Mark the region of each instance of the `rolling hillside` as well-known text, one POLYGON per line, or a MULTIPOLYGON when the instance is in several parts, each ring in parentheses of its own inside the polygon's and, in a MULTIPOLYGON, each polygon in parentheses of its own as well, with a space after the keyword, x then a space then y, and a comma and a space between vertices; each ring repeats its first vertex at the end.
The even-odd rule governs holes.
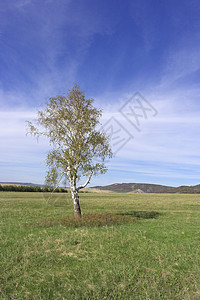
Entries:
POLYGON ((100 190, 107 190, 115 192, 124 193, 132 192, 141 193, 160 193, 165 191, 167 190, 169 191, 175 188, 167 186, 154 184, 138 183, 116 183, 114 184, 113 184, 105 186, 99 186, 93 187, 100 190))
POLYGON ((104 190, 121 193, 127 193, 131 192, 138 193, 186 193, 191 194, 200 193, 200 185, 190 186, 185 186, 175 187, 160 185, 156 184, 136 183, 115 183, 117 184, 113 184, 105 186, 99 186, 93 187, 100 190, 104 190))

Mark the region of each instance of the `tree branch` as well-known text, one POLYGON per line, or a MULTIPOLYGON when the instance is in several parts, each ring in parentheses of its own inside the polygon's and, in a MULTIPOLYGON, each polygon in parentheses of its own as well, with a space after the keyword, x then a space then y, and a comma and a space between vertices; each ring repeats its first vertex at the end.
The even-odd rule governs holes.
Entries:
POLYGON ((93 172, 91 172, 88 178, 85 183, 86 184, 80 185, 77 189, 77 191, 81 189, 86 187, 87 185, 87 183, 88 185, 92 176, 93 172))

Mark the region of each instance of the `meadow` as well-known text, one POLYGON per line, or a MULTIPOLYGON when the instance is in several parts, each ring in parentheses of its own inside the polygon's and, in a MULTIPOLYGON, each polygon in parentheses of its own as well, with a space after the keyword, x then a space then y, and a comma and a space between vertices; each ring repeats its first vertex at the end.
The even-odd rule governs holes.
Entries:
POLYGON ((119 225, 115 224, 71 226, 58 221, 68 216, 73 216, 73 209, 70 194, 55 194, 51 200, 47 202, 47 195, 43 193, 0 192, 0 299, 143 299, 200 299, 200 195, 168 194, 146 194, 84 193, 80 194, 80 202, 83 215, 90 213, 111 214, 130 217, 130 222, 119 225), (48 219, 56 221, 48 223, 48 219))

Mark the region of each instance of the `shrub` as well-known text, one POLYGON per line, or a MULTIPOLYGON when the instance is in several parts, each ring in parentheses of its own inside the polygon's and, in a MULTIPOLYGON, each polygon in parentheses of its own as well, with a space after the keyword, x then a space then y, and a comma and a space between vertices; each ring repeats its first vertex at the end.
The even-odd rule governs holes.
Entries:
MULTIPOLYGON (((0 191, 18 192, 52 192, 53 190, 54 189, 50 187, 46 187, 42 188, 39 186, 33 186, 19 185, 19 186, 12 184, 14 185, 3 185, 5 186, 0 185, 0 191)), ((55 192, 60 193, 68 193, 68 190, 63 188, 57 188, 55 191, 55 192)))

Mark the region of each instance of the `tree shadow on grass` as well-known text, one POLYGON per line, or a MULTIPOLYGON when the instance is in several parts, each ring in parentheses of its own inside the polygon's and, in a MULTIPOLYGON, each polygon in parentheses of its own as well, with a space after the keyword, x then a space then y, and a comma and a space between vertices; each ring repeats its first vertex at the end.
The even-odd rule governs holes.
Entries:
POLYGON ((161 213, 154 211, 130 211, 128 212, 121 213, 118 215, 127 216, 131 216, 141 219, 153 219, 158 218, 161 214, 161 213))

